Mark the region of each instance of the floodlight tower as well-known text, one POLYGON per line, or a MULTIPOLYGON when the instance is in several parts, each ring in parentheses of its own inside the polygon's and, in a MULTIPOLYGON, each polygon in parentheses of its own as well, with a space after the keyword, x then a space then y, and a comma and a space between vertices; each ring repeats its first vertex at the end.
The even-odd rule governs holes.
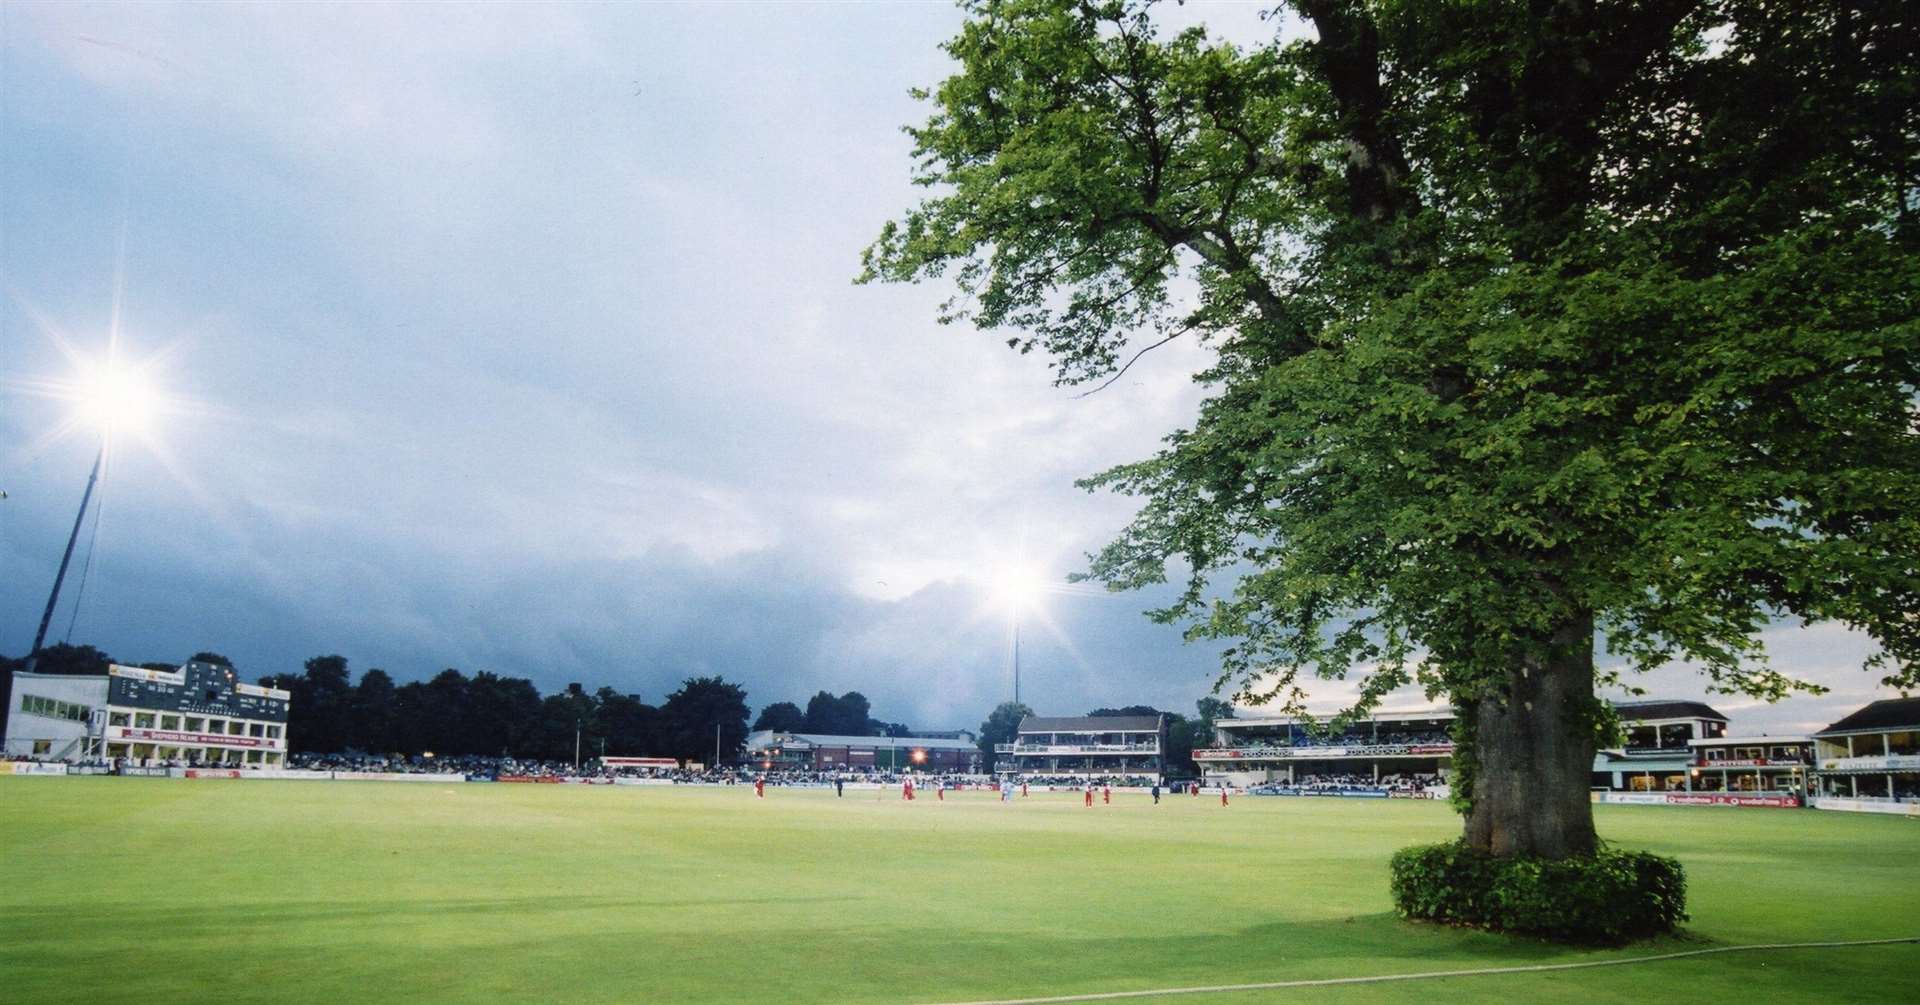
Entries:
POLYGON ((1009 565, 1000 569, 994 577, 992 591, 999 603, 1005 603, 1011 626, 1011 656, 1014 703, 1020 702, 1020 638, 1023 609, 1035 603, 1042 591, 1043 578, 1029 567, 1009 565))
POLYGON ((1020 703, 1020 614, 1016 605, 1012 614, 1012 658, 1013 700, 1016 705, 1020 703))
POLYGON ((115 430, 123 428, 136 428, 149 420, 159 402, 138 372, 117 364, 110 355, 107 362, 60 396, 75 401, 81 415, 100 429, 100 442, 70 535, 24 668, 29 674, 35 670, 69 565, 107 452, 115 430))
POLYGON ((80 505, 55 578, 49 598, 24 666, 25 673, 34 672, 58 598, 85 516, 102 465, 107 444, 105 433, 93 462, 80 505))

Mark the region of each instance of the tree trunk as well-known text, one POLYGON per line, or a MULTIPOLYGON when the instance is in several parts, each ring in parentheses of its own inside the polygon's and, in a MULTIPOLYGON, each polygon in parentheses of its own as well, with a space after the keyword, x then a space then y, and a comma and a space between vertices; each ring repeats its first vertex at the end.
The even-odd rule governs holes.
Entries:
POLYGON ((1592 618, 1575 618, 1555 632, 1548 657, 1524 662, 1510 675, 1504 692, 1472 702, 1474 769, 1471 806, 1464 825, 1467 845, 1499 856, 1526 855, 1554 859, 1591 854, 1597 845, 1588 788, 1596 749, 1592 618))

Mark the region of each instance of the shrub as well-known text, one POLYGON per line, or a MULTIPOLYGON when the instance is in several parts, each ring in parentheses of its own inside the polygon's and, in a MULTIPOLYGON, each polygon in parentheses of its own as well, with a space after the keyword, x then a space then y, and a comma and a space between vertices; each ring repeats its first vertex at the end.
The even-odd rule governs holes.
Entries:
POLYGON ((1566 941, 1617 943, 1667 932, 1686 919, 1684 872, 1677 860, 1643 852, 1603 848, 1590 857, 1550 860, 1522 856, 1498 858, 1457 843, 1408 847, 1392 856, 1391 887, 1398 912, 1404 917, 1486 929, 1539 935, 1566 941))

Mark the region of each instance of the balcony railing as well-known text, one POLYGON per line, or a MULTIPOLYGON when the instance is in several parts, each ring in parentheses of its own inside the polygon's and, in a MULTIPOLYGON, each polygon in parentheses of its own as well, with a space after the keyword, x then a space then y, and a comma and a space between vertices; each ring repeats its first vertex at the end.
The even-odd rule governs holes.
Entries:
POLYGON ((1131 744, 1017 744, 1007 745, 1010 749, 1003 752, 1019 755, 1072 755, 1095 754, 1159 754, 1161 749, 1157 743, 1131 744))
POLYGON ((1826 771, 1878 771, 1895 772, 1920 771, 1920 755, 1910 754, 1868 755, 1850 757, 1820 758, 1819 768, 1826 771))
POLYGON ((1220 748, 1200 748, 1193 751, 1194 761, 1225 762, 1270 759, 1328 759, 1385 756, 1444 756, 1453 754, 1454 746, 1450 741, 1419 743, 1357 743, 1346 746, 1300 746, 1266 745, 1220 748))

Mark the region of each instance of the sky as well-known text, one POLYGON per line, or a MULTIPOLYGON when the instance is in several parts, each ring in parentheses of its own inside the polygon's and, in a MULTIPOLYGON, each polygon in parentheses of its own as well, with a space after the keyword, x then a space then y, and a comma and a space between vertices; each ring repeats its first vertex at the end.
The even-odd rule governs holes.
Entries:
MULTIPOLYGON (((907 90, 939 82, 960 13, 947 3, 105 5, 0 3, 0 492, 0 653, 28 650, 100 438, 48 390, 112 350, 162 386, 168 404, 143 434, 118 434, 49 634, 139 662, 221 651, 250 676, 287 672, 326 652, 410 681, 449 667, 529 677, 542 688, 609 685, 656 702, 687 676, 718 674, 746 686, 752 706, 859 689, 881 718, 929 729, 972 727, 1011 692, 1011 622, 993 584, 1014 567, 1060 582, 1127 522, 1130 500, 1076 490, 1073 479, 1146 455, 1196 412, 1203 349, 1170 344, 1097 395, 1053 387, 1044 360, 1007 351, 999 335, 934 323, 942 286, 854 286, 861 248, 916 198, 905 126, 926 116, 907 90)), ((1167 598, 1059 585, 1020 615, 1022 699, 1045 715, 1139 703, 1185 712, 1212 686, 1218 654, 1141 615, 1167 598)), ((1869 646, 1840 628, 1779 626, 1768 637, 1777 665, 1835 689, 1775 707, 1715 695, 1740 730, 1813 729, 1882 694, 1859 668, 1869 646)), ((1249 3, 1189 3, 1166 16, 1246 43, 1297 30, 1249 3)), ((1681 671, 1642 680, 1658 697, 1700 697, 1703 682, 1681 671)), ((1331 707, 1351 688, 1331 681, 1315 697, 1331 707)))

